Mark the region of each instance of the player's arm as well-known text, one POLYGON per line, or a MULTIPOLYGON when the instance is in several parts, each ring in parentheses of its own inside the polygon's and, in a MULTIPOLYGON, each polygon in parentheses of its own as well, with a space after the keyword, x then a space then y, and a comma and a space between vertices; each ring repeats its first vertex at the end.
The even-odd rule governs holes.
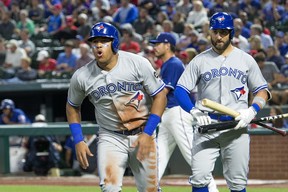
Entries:
POLYGON ((137 158, 140 162, 141 161, 148 157, 153 148, 153 142, 154 138, 152 136, 154 132, 161 120, 161 117, 163 113, 166 106, 167 100, 166 96, 165 89, 162 89, 160 92, 153 97, 153 101, 149 117, 146 124, 144 128, 144 133, 141 134, 138 138, 134 144, 134 146, 138 146, 139 148, 138 149, 137 158))
POLYGON ((74 141, 76 152, 77 160, 79 161, 80 165, 83 169, 86 169, 89 165, 87 157, 87 155, 92 156, 94 155, 90 152, 90 151, 87 145, 84 141, 84 137, 82 132, 81 123, 80 125, 81 119, 81 108, 70 105, 69 102, 67 102, 66 107, 66 112, 67 120, 69 124, 70 130, 72 134, 74 141))

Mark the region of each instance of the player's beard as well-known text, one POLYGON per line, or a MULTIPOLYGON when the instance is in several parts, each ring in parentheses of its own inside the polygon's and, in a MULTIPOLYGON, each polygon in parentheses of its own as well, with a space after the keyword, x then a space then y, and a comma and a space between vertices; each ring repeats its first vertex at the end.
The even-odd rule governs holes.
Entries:
POLYGON ((216 52, 217 51, 219 53, 223 53, 227 48, 230 44, 231 43, 231 39, 229 38, 226 42, 224 41, 215 40, 211 39, 211 43, 213 46, 216 52))

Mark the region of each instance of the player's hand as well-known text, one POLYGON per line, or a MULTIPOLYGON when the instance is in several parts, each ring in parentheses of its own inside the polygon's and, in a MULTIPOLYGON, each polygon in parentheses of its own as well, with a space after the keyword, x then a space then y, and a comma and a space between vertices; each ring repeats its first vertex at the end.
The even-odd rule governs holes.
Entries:
POLYGON ((208 116, 209 115, 202 112, 198 109, 194 107, 190 112, 190 113, 194 119, 195 120, 197 121, 198 125, 203 126, 201 125, 206 125, 211 124, 211 118, 208 116))
POLYGON ((137 158, 140 162, 141 161, 145 159, 148 157, 155 144, 154 145, 154 141, 153 137, 148 135, 149 134, 143 133, 139 135, 137 139, 133 144, 133 147, 137 147, 138 146, 137 158))
POLYGON ((240 122, 237 125, 234 129, 244 128, 248 126, 248 125, 255 117, 257 113, 256 112, 253 107, 249 107, 248 109, 242 109, 238 111, 241 114, 234 119, 240 122))
POLYGON ((76 156, 78 161, 80 165, 83 169, 87 169, 89 165, 88 158, 87 160, 87 155, 90 156, 94 156, 89 149, 87 145, 84 141, 82 141, 80 142, 75 145, 76 151, 76 156))

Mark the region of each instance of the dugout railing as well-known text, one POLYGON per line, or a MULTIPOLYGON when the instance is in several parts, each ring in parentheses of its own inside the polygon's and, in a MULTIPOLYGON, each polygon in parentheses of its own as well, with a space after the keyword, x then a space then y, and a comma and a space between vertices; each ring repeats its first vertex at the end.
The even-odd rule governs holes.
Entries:
MULTIPOLYGON (((55 123, 51 123, 44 127, 35 127, 32 125, 1 125, 0 128, 0 174, 10 174, 10 167, 9 144, 9 136, 30 136, 53 135, 58 135, 56 136, 65 135, 71 135, 69 127, 66 123, 61 123, 59 124, 55 123)), ((97 134, 99 127, 97 124, 88 123, 82 125, 83 134, 97 134)), ((262 128, 258 128, 256 129, 252 129, 248 131, 250 135, 273 135, 278 134, 270 130, 262 128)), ((214 171, 219 172, 216 166, 214 171)), ((222 173, 214 173, 217 175, 222 173)), ((174 163, 178 165, 180 163, 174 163)), ((180 170, 179 167, 176 169, 180 170)))

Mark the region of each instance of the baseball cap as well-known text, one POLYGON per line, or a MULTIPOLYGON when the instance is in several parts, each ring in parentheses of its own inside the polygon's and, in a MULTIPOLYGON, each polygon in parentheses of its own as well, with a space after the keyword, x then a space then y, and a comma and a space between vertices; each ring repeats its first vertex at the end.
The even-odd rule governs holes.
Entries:
POLYGON ((41 114, 39 114, 35 116, 35 122, 45 122, 46 120, 45 116, 41 114))
POLYGON ((18 41, 14 39, 11 39, 7 44, 8 49, 9 48, 14 47, 12 46, 18 47, 18 41))
POLYGON ((174 36, 170 33, 166 32, 163 32, 159 34, 156 38, 156 39, 148 41, 153 44, 158 43, 169 43, 173 45, 174 47, 176 44, 176 40, 174 36))
POLYGON ((48 51, 44 50, 42 50, 38 53, 36 61, 37 59, 37 61, 41 61, 45 58, 49 57, 49 55, 48 51))

